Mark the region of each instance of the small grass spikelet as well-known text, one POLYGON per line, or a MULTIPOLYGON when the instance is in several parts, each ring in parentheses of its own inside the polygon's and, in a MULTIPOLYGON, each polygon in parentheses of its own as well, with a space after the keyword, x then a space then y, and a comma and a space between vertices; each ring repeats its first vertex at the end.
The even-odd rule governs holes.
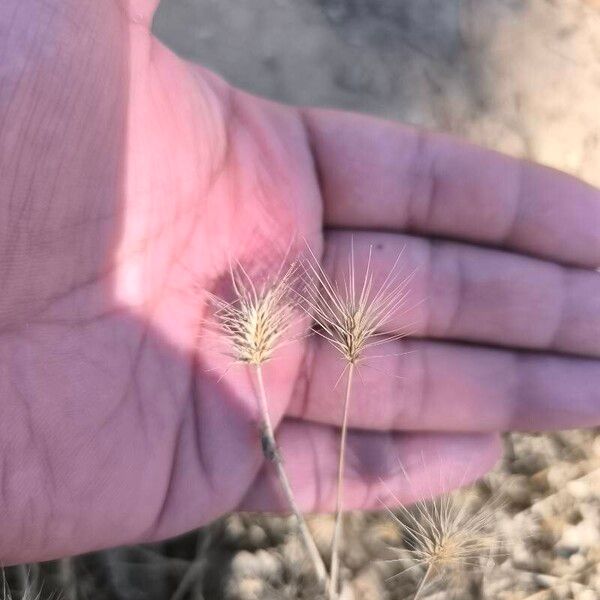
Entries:
POLYGON ((236 272, 231 271, 231 278, 235 298, 230 303, 215 295, 210 294, 210 300, 216 308, 215 316, 232 349, 231 356, 237 362, 252 365, 261 365, 271 359, 275 350, 279 346, 293 319, 293 311, 289 298, 289 291, 295 268, 293 264, 285 273, 265 282, 262 286, 258 287, 254 284, 247 272, 240 266, 236 272))
POLYGON ((382 333, 382 329, 387 326, 407 297, 409 278, 399 279, 397 269, 400 258, 399 255, 383 282, 376 288, 372 261, 374 248, 370 247, 365 271, 361 282, 357 282, 353 245, 349 254, 347 275, 341 285, 328 277, 313 254, 304 264, 307 282, 303 298, 308 312, 316 324, 316 333, 328 340, 349 365, 356 365, 367 348, 402 336, 402 333, 390 334, 382 333))
MULTIPOLYGON (((493 536, 494 510, 489 504, 474 509, 472 503, 457 500, 455 496, 447 494, 431 501, 420 501, 411 508, 401 507, 398 514, 386 509, 403 532, 410 559, 403 558, 395 559, 389 562, 410 560, 411 566, 397 574, 392 579, 416 568, 425 569, 425 574, 413 599, 419 600, 426 586, 436 578, 463 573, 468 570, 480 567, 490 557, 497 542, 493 536)), ((390 548, 400 554, 400 549, 390 548)))

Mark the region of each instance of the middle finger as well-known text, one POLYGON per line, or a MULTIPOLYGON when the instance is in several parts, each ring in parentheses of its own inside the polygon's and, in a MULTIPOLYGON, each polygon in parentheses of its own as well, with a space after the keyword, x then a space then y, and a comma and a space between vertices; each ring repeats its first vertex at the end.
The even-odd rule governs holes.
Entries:
POLYGON ((411 277, 406 288, 407 296, 402 308, 390 316, 389 329, 402 331, 412 336, 481 343, 488 345, 557 352, 592 357, 600 357, 600 275, 595 271, 573 268, 526 256, 478 246, 391 233, 330 231, 326 235, 324 269, 333 280, 341 282, 347 274, 349 257, 352 251, 358 280, 365 271, 371 248, 372 253, 371 264, 375 281, 383 281, 400 255, 396 278, 411 277))

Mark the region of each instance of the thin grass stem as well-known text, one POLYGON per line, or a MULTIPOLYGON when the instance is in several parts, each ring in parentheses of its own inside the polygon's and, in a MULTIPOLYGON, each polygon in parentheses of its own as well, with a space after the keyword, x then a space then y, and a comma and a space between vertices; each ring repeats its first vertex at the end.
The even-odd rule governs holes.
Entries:
POLYGON ((429 565, 429 566, 414 596, 413 600, 419 600, 422 598, 425 588, 430 581, 433 574, 434 565, 429 565))
POLYGON ((319 584, 326 590, 328 583, 327 570, 303 515, 298 506, 289 481, 280 452, 275 439, 274 431, 268 409, 268 403, 261 364, 252 365, 255 374, 257 385, 257 399, 261 422, 260 428, 263 452, 266 458, 274 465, 280 484, 290 508, 295 517, 299 532, 315 571, 319 584))
POLYGON ((348 369, 347 381, 344 404, 337 477, 336 502, 335 523, 332 543, 331 566, 331 575, 329 585, 329 596, 331 600, 334 600, 337 596, 339 580, 339 549, 341 541, 342 533, 344 478, 347 434, 347 428, 350 400, 355 365, 350 363, 348 369))

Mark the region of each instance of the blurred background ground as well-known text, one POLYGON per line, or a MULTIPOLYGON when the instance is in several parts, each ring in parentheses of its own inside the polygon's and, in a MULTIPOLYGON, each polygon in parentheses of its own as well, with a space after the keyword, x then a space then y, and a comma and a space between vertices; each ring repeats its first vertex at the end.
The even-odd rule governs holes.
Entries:
MULTIPOLYGON (((164 0, 155 22, 155 32, 180 55, 213 68, 236 85, 283 102, 350 108, 452 133, 497 150, 551 165, 600 186, 600 2, 596 0, 164 0)), ((495 511, 497 536, 510 542, 493 566, 454 583, 431 587, 427 598, 530 600, 568 599, 600 600, 600 432, 578 431, 552 435, 507 435, 505 460, 487 480, 474 489, 481 502, 491 495, 501 495, 505 506, 495 511)), ((65 599, 164 600, 170 598, 191 565, 194 582, 188 594, 179 598, 241 600, 315 598, 299 544, 292 534, 290 519, 234 515, 177 541, 141 548, 125 548, 32 568, 31 575, 43 571, 48 591, 60 583, 65 599)), ((390 580, 402 567, 379 561, 390 557, 387 545, 402 545, 402 534, 385 515, 355 514, 348 518, 348 542, 344 550, 345 600, 411 599, 419 577, 418 571, 390 580)), ((329 517, 315 517, 310 521, 325 556, 332 525, 329 517)), ((25 570, 13 569, 7 575, 16 586, 25 579, 25 570)))
POLYGON ((332 106, 363 111, 431 128, 452 132, 499 150, 559 167, 600 185, 600 0, 164 0, 154 25, 158 35, 182 56, 209 66, 240 87, 289 103, 332 106))

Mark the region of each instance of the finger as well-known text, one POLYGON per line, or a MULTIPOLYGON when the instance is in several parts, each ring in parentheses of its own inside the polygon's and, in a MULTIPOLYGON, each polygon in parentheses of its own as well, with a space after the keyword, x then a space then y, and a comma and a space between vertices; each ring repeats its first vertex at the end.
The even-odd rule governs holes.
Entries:
MULTIPOLYGON (((472 482, 491 469, 500 456, 500 444, 497 436, 490 434, 408 434, 349 431, 344 480, 344 506, 346 510, 380 508, 384 505, 407 504, 421 498, 435 495, 472 482)), ((285 420, 278 431, 278 441, 296 499, 302 511, 332 511, 335 507, 336 484, 339 450, 339 429, 291 420, 285 420)), ((250 491, 239 508, 243 510, 286 510, 287 506, 282 496, 271 465, 265 464, 250 491)))
POLYGON ((431 234, 495 245, 563 262, 594 267, 600 265, 600 191, 560 172, 500 155, 448 137, 353 114, 310 109, 302 112, 312 145, 323 192, 326 224, 335 227, 370 228, 431 234))
MULTIPOLYGON (((546 354, 525 353, 408 339, 389 343, 376 348, 377 358, 367 356, 359 368, 352 387, 349 421, 352 427, 381 430, 461 431, 486 431, 560 429, 600 425, 600 360, 569 358, 546 354)), ((318 338, 311 341, 310 369, 307 373, 305 388, 298 388, 287 414, 317 422, 337 425, 341 422, 344 387, 343 382, 337 385, 345 366, 334 349, 323 339, 318 338)))
POLYGON ((348 257, 352 255, 359 281, 370 264, 376 285, 392 272, 408 295, 400 307, 391 314, 387 327, 421 337, 442 338, 529 349, 553 351, 598 357, 600 353, 600 275, 595 271, 571 268, 521 255, 470 245, 395 234, 331 231, 326 236, 325 270, 334 281, 347 279, 348 257))

